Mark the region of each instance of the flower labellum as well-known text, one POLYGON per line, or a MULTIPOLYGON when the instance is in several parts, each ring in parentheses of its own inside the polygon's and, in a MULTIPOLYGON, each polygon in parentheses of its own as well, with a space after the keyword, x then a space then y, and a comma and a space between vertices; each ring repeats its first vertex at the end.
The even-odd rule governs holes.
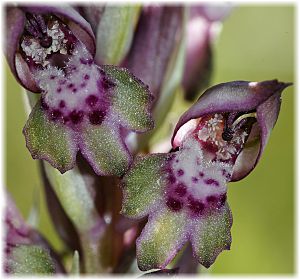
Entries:
POLYGON ((94 61, 95 47, 94 36, 88 23, 73 8, 32 7, 30 8, 9 8, 7 12, 8 22, 10 28, 7 37, 14 43, 15 49, 7 51, 7 57, 12 71, 27 89, 41 93, 41 97, 32 111, 24 128, 24 132, 27 146, 34 158, 45 159, 63 173, 73 167, 79 150, 91 165, 96 173, 100 175, 123 175, 131 160, 131 156, 121 136, 121 130, 143 132, 152 128, 153 122, 150 116, 149 109, 152 98, 148 88, 139 80, 130 74, 127 70, 108 65, 99 67, 94 61))
POLYGON ((137 252, 138 264, 141 270, 147 270, 155 268, 163 269, 168 264, 187 241, 191 242, 194 254, 199 262, 207 268, 211 265, 221 251, 230 248, 231 240, 230 230, 232 223, 232 217, 227 200, 227 183, 241 179, 251 172, 259 160, 279 113, 281 93, 289 84, 273 80, 261 82, 236 81, 217 85, 206 90, 194 105, 182 115, 175 129, 172 141, 173 148, 169 154, 154 154, 138 158, 123 179, 123 192, 124 196, 122 213, 131 218, 139 218, 149 215, 148 222, 137 241, 137 252))

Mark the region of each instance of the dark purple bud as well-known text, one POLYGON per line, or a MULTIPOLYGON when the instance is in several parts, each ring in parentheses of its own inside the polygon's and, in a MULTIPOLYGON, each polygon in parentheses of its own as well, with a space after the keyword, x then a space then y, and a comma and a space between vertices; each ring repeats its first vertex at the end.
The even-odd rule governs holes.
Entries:
POLYGON ((190 17, 186 27, 187 33, 187 38, 186 55, 183 82, 185 98, 191 101, 195 99, 200 94, 202 89, 206 88, 209 84, 211 76, 213 60, 212 45, 218 34, 220 29, 218 25, 227 17, 231 10, 231 5, 211 5, 207 4, 205 5, 190 6, 190 17))
POLYGON ((174 51, 178 46, 183 31, 182 29, 182 25, 184 14, 184 7, 168 6, 148 6, 143 9, 134 37, 131 49, 123 65, 150 87, 150 91, 158 98, 166 73, 169 64, 174 51), (141 63, 141 57, 143 57, 143 63, 141 63))

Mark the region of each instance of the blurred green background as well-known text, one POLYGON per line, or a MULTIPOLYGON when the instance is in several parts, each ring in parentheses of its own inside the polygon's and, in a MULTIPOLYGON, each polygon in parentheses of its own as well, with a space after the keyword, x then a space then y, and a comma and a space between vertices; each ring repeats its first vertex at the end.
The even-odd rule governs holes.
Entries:
MULTIPOLYGON (((294 113, 295 87, 289 87, 284 93, 280 115, 265 152, 259 164, 253 173, 240 182, 230 184, 228 198, 233 214, 234 221, 232 231, 233 240, 231 250, 223 252, 209 271, 215 274, 223 273, 230 274, 240 273, 249 274, 289 274, 294 273, 295 265, 294 212, 294 113)), ((295 8, 291 6, 270 6, 237 6, 224 24, 222 32, 215 46, 214 66, 215 68, 212 84, 234 80, 248 80, 257 81, 276 78, 286 82, 294 82, 295 39, 294 35, 295 8)), ((43 194, 43 189, 38 173, 37 162, 33 160, 25 146, 25 142, 22 132, 26 119, 21 88, 17 84, 9 71, 6 71, 6 99, 5 162, 6 174, 5 183, 14 198, 24 217, 28 217, 33 202, 38 193, 41 214, 39 229, 48 238, 55 248, 61 248, 61 243, 55 232, 46 210, 43 194)), ((188 107, 179 95, 172 108, 171 116, 178 115, 188 107)))

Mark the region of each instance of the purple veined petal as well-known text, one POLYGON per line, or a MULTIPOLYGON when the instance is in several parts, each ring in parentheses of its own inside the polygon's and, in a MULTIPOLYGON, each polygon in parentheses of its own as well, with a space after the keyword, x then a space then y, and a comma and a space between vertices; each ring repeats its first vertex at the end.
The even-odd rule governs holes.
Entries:
POLYGON ((240 81, 217 85, 207 90, 198 100, 180 119, 175 129, 172 140, 173 148, 179 147, 186 134, 194 130, 196 125, 195 119, 207 115, 212 115, 218 113, 257 111, 257 125, 254 125, 252 130, 245 144, 245 149, 238 155, 234 169, 232 181, 237 181, 249 174, 256 165, 262 153, 268 138, 278 116, 280 105, 280 97, 281 93, 290 83, 283 83, 276 80, 255 83, 257 82, 250 82, 240 81))
POLYGON ((53 13, 69 26, 67 27, 72 31, 73 35, 81 41, 93 56, 95 53, 95 37, 89 24, 77 11, 70 7, 31 6, 25 7, 14 7, 8 6, 6 10, 6 46, 5 50, 8 63, 13 73, 17 79, 24 87, 32 92, 40 92, 40 89, 37 85, 33 75, 23 57, 20 53, 19 41, 23 33, 26 19, 25 12, 42 14, 49 13, 53 13))

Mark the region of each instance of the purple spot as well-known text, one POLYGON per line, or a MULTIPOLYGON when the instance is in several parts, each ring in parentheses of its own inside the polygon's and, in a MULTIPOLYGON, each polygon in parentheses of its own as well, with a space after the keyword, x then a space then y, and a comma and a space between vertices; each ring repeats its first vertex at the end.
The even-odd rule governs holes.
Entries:
POLYGON ((64 116, 63 118, 63 122, 66 123, 67 123, 71 120, 70 119, 68 116, 64 116))
POLYGON ((75 110, 71 112, 69 116, 71 121, 72 121, 73 124, 77 124, 81 122, 83 118, 84 114, 83 115, 83 111, 77 111, 75 110))
POLYGON ((91 77, 87 74, 85 74, 84 78, 85 80, 89 80, 90 78, 91 77))
POLYGON ((52 80, 54 80, 56 77, 57 76, 51 75, 50 78, 52 80))
POLYGON ((59 104, 60 109, 61 108, 64 108, 65 106, 66 105, 64 100, 61 100, 59 104))
POLYGON ((75 84, 71 83, 68 85, 68 88, 72 89, 71 88, 75 86, 73 85, 75 84))
POLYGON ((115 86, 115 83, 114 83, 107 78, 108 77, 103 77, 101 81, 101 86, 106 90, 107 90, 115 86))
POLYGON ((222 207, 225 203, 227 199, 227 197, 226 193, 225 193, 221 195, 220 198, 220 204, 222 207))
POLYGON ((202 202, 196 200, 192 197, 191 196, 187 199, 189 200, 188 205, 189 209, 195 214, 202 214, 203 210, 204 210, 205 206, 202 202))
POLYGON ((222 175, 226 177, 228 179, 232 178, 231 177, 230 173, 228 173, 224 168, 222 171, 222 175))
POLYGON ((173 211, 179 211, 182 207, 182 202, 181 202, 178 200, 171 197, 170 196, 167 200, 166 205, 173 211))
POLYGON ((209 185, 213 185, 218 187, 219 186, 219 182, 213 179, 206 179, 204 182, 209 185))
POLYGON ((203 172, 199 172, 199 176, 202 177, 204 177, 204 173, 203 172))
POLYGON ((198 178, 194 177, 192 177, 192 181, 193 183, 197 183, 198 182, 198 178))
POLYGON ((182 176, 184 174, 184 170, 180 169, 177 171, 177 175, 180 176, 182 176))
POLYGON ((59 80, 59 84, 62 85, 64 85, 66 82, 66 80, 59 80))
POLYGON ((48 110, 49 108, 49 107, 43 98, 41 100, 41 106, 44 110, 48 110))
POLYGON ((187 194, 187 189, 185 185, 182 183, 181 183, 177 185, 175 189, 175 193, 180 196, 185 196, 186 192, 187 194))
POLYGON ((60 93, 62 90, 60 86, 58 89, 57 87, 57 93, 60 93))
POLYGON ((180 162, 178 161, 180 160, 176 159, 176 163, 180 162))
POLYGON ((7 247, 5 249, 5 253, 8 254, 11 252, 11 248, 7 247))
POLYGON ((74 65, 70 65, 72 66, 69 66, 69 70, 72 71, 76 71, 77 69, 78 68, 74 65))
POLYGON ((217 199, 215 196, 211 195, 212 196, 208 196, 206 199, 207 202, 210 203, 214 203, 218 200, 217 199))
POLYGON ((168 177, 168 181, 172 184, 174 184, 176 182, 176 178, 172 175, 169 175, 168 177))
POLYGON ((174 154, 173 152, 169 157, 169 161, 172 161, 176 156, 175 152, 174 154))
POLYGON ((86 82, 85 84, 84 82, 80 84, 80 87, 83 88, 86 86, 86 82))
POLYGON ((90 107, 94 107, 96 104, 98 100, 98 97, 94 95, 89 95, 86 99, 86 104, 90 106, 90 107))
POLYGON ((93 61, 91 58, 80 58, 80 62, 85 65, 91 65, 93 61))
POLYGON ((100 125, 104 119, 105 115, 105 112, 104 112, 100 110, 97 110, 93 111, 93 112, 89 114, 89 119, 91 124, 96 125, 100 125))
POLYGON ((60 118, 61 118, 62 114, 60 111, 61 110, 54 109, 56 110, 51 111, 50 115, 50 119, 52 120, 56 120, 60 118))
POLYGON ((167 174, 168 173, 172 174, 172 169, 169 167, 165 167, 164 170, 167 174))
POLYGON ((75 93, 77 92, 77 88, 73 88, 72 92, 75 93))

